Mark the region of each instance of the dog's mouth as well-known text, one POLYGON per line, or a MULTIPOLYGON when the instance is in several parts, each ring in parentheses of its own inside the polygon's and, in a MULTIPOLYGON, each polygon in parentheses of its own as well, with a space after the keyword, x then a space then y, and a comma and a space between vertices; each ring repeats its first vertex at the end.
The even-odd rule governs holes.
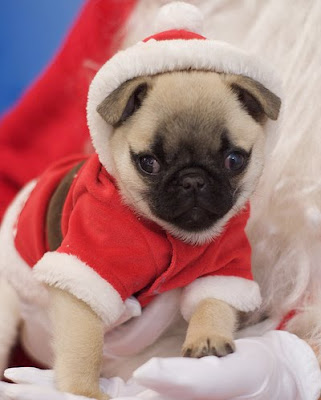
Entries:
POLYGON ((154 195, 151 204, 151 208, 158 217, 174 225, 178 228, 190 232, 201 232, 213 227, 233 206, 233 191, 228 182, 216 174, 211 174, 203 168, 197 167, 180 169, 180 171, 169 179, 156 191, 157 196, 154 195))
POLYGON ((211 227, 220 217, 218 214, 203 207, 199 205, 195 205, 187 209, 181 210, 173 217, 172 222, 177 226, 187 231, 200 231, 211 227))

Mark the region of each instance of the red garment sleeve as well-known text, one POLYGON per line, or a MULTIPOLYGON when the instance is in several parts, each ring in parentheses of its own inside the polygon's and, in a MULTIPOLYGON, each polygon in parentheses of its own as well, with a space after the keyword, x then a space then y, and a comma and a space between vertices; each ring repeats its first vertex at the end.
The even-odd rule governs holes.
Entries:
POLYGON ((105 203, 97 199, 90 193, 84 192, 77 200, 69 217, 67 229, 61 245, 55 252, 47 252, 34 268, 37 278, 45 283, 66 289, 78 298, 84 301, 110 324, 119 317, 123 308, 123 301, 130 296, 150 284, 157 277, 157 268, 153 259, 146 239, 139 229, 139 224, 134 222, 137 218, 131 211, 126 212, 125 205, 118 206, 116 200, 105 203))
POLYGON ((115 288, 124 300, 125 299, 142 289, 155 279, 157 275, 157 270, 149 256, 150 253, 145 240, 140 234, 139 225, 136 221, 136 217, 130 210, 127 214, 125 206, 119 208, 111 201, 112 205, 106 204, 96 199, 88 193, 84 193, 77 201, 70 218, 67 234, 57 252, 76 255, 80 260, 88 265, 115 288))
MULTIPOLYGON (((181 310, 185 319, 189 320, 192 314, 199 302, 207 298, 213 298, 224 301, 240 311, 247 312, 255 310, 261 304, 261 297, 259 287, 253 280, 251 268, 251 248, 245 232, 245 228, 249 215, 249 206, 230 220, 220 239, 215 259, 215 263, 211 264, 209 257, 205 268, 201 277, 197 279, 185 288, 183 294, 181 304, 181 310), (221 265, 218 270, 217 265, 221 265)), ((209 250, 208 254, 212 254, 209 250)))

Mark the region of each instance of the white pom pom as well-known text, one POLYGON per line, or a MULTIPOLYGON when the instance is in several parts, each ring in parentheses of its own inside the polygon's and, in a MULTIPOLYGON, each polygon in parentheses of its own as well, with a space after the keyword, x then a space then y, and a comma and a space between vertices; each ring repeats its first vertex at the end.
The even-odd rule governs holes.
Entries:
POLYGON ((203 16, 198 8, 190 4, 183 2, 177 1, 168 4, 164 6, 160 9, 155 21, 155 32, 157 33, 173 29, 181 29, 197 33, 201 33, 203 25, 203 16))

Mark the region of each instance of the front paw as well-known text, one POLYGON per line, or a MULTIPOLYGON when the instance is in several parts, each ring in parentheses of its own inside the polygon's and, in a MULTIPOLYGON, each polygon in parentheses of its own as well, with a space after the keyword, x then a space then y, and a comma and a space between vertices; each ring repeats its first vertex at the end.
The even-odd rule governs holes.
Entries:
POLYGON ((86 397, 92 398, 94 400, 110 400, 110 396, 105 393, 99 392, 97 393, 91 393, 88 395, 87 393, 86 397))
POLYGON ((95 393, 90 393, 89 395, 87 394, 86 396, 95 400, 110 400, 110 396, 105 393, 99 392, 95 393))
POLYGON ((100 393, 97 398, 97 400, 110 400, 110 396, 104 393, 100 393))
POLYGON ((82 396, 95 400, 110 400, 110 396, 98 390, 93 390, 85 388, 77 387, 79 388, 73 387, 69 387, 67 390, 66 387, 63 391, 69 393, 71 393, 75 395, 82 396))
POLYGON ((226 337, 218 335, 207 335, 205 336, 199 337, 191 339, 187 339, 184 344, 182 350, 182 356, 187 357, 200 358, 206 356, 213 355, 218 357, 222 357, 234 352, 235 350, 235 345, 233 339, 226 337))

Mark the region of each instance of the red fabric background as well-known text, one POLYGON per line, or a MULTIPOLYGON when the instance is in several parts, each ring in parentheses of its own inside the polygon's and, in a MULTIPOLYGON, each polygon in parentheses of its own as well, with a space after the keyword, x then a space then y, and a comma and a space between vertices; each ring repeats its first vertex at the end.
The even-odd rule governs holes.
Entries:
MULTIPOLYGON (((0 122, 0 221, 9 202, 20 188, 28 181, 38 175, 52 162, 66 155, 84 151, 89 140, 89 135, 86 124, 86 101, 89 84, 99 67, 116 52, 120 45, 122 37, 122 29, 137 0, 88 0, 60 50, 52 62, 44 72, 25 94, 19 102, 0 122)), ((11 366, 17 366, 36 365, 17 347, 10 362, 11 366)))

